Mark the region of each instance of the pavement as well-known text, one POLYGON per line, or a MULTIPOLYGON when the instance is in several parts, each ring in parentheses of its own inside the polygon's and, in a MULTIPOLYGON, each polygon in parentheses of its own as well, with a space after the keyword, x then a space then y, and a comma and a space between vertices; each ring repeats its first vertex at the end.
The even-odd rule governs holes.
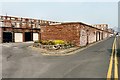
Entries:
POLYGON ((2 46, 2 77, 5 78, 106 78, 109 64, 109 59, 110 59, 112 44, 114 39, 113 37, 108 39, 91 46, 81 51, 77 52, 77 54, 66 56, 43 56, 39 51, 35 50, 33 50, 29 47, 27 47, 31 45, 34 43, 5 43, 1 45, 0 46, 2 46))
POLYGON ((71 53, 79 49, 81 48, 79 47, 72 47, 67 49, 63 49, 53 50, 42 49, 42 48, 30 46, 30 48, 34 50, 38 50, 42 55, 51 56, 64 56, 73 54, 75 53, 71 53))
POLYGON ((37 47, 32 46, 34 45, 30 46, 29 47, 34 50, 38 50, 42 55, 49 56, 66 56, 75 54, 89 47, 98 43, 102 41, 104 41, 105 40, 101 40, 101 41, 95 42, 85 46, 79 47, 75 46, 77 47, 73 47, 65 49, 51 50, 44 49, 37 47))

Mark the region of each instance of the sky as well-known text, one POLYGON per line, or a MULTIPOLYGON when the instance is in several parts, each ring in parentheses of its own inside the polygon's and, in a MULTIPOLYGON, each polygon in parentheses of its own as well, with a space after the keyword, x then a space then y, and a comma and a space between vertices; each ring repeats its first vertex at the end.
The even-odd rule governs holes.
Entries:
POLYGON ((108 24, 110 28, 112 28, 116 30, 118 26, 118 4, 117 0, 115 1, 110 0, 105 2, 105 0, 102 2, 98 1, 98 2, 94 0, 90 2, 88 2, 85 0, 80 2, 80 1, 75 0, 65 1, 66 0, 58 1, 58 2, 54 0, 50 1, 47 2, 47 0, 39 2, 35 1, 30 2, 19 2, 12 0, 14 1, 9 2, 5 1, 1 2, 0 6, 1 6, 0 10, 0 14, 2 15, 6 15, 7 12, 7 15, 13 16, 26 17, 31 18, 35 18, 43 20, 49 20, 61 22, 82 22, 88 24, 108 24))
POLYGON ((118 18, 118 30, 120 33, 120 1, 118 4, 118 15, 119 13, 118 18))

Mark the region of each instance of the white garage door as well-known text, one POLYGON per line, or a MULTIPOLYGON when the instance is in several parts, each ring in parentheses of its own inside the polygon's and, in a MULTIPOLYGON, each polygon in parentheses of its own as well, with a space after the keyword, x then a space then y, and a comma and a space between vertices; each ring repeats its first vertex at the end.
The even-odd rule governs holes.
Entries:
POLYGON ((23 34, 21 33, 15 33, 15 42, 23 42, 23 34))
POLYGON ((39 40, 38 37, 39 36, 38 33, 33 33, 33 41, 35 41, 39 40))

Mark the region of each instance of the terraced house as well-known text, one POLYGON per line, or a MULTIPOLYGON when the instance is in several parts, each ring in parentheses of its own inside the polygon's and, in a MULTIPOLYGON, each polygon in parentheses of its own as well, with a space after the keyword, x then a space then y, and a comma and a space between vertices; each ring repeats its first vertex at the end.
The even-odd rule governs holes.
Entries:
POLYGON ((1 42, 23 42, 28 41, 45 40, 62 40, 67 41, 73 43, 77 46, 84 46, 91 43, 104 39, 111 36, 114 32, 112 29, 108 29, 108 24, 100 24, 90 25, 80 22, 71 22, 67 23, 59 22, 50 21, 34 19, 26 18, 22 18, 7 16, 1 16, 0 19, 0 38, 1 42))

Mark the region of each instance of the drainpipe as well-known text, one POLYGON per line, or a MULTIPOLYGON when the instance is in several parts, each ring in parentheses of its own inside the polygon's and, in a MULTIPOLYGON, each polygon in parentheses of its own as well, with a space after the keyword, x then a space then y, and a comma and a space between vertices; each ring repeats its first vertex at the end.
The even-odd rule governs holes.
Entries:
POLYGON ((103 39, 103 34, 104 34, 102 30, 102 41, 103 39))
POLYGON ((41 30, 40 28, 39 35, 39 41, 41 41, 41 30))
POLYGON ((3 28, 1 26, 1 43, 3 43, 3 28))
POLYGON ((32 29, 31 34, 31 39, 33 42, 33 22, 31 20, 31 31, 32 29))
POLYGON ((14 40, 14 24, 13 26, 11 22, 12 34, 12 42, 16 42, 14 40))
POLYGON ((90 44, 89 43, 89 36, 88 31, 90 30, 87 30, 87 41, 86 45, 90 44))
POLYGON ((13 30, 12 33, 12 42, 16 42, 14 40, 14 29, 11 30, 13 30))

